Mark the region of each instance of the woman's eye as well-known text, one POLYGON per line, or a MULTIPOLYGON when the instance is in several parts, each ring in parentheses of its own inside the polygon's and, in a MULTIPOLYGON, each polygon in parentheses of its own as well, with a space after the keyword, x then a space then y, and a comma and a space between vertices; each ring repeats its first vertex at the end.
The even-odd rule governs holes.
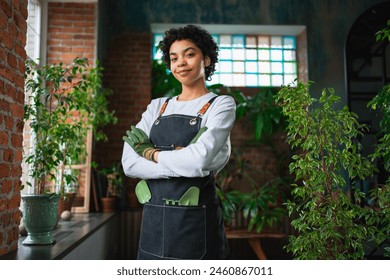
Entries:
POLYGON ((174 62, 178 59, 176 58, 170 58, 172 59, 169 61, 174 62))
POLYGON ((188 52, 187 57, 193 57, 195 55, 193 53, 189 53, 188 52))

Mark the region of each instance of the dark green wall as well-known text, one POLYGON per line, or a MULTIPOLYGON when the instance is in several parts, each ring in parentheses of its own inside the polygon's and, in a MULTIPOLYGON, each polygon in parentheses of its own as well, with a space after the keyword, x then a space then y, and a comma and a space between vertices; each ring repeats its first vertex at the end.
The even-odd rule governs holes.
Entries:
POLYGON ((314 89, 319 89, 325 87, 334 87, 337 94, 343 97, 343 101, 346 102, 345 83, 345 72, 344 51, 346 38, 353 23, 364 11, 377 4, 387 1, 373 0, 327 0, 231 0, 184 0, 180 1, 168 0, 99 0, 99 33, 98 56, 101 61, 105 58, 106 48, 113 38, 127 32, 150 32, 150 23, 170 23, 221 24, 282 25, 305 25, 307 30, 308 73, 310 79, 316 83, 314 89))

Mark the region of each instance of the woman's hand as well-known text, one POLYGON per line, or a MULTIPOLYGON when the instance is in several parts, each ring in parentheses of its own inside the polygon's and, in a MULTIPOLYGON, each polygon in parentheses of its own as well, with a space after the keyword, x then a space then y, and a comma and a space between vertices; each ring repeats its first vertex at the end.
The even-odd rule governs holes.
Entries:
POLYGON ((141 129, 134 127, 136 126, 131 126, 131 132, 130 130, 126 131, 126 135, 122 139, 132 147, 136 153, 145 158, 148 160, 156 161, 155 160, 153 156, 158 150, 154 148, 153 144, 150 141, 148 137, 145 132, 141 129))

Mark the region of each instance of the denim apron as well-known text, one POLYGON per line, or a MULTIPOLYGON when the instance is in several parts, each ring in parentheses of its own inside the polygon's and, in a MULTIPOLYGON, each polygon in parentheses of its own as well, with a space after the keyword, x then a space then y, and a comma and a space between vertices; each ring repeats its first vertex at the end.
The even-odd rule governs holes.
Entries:
MULTIPOLYGON (((144 204, 138 253, 138 259, 226 259, 228 255, 228 248, 219 201, 216 191, 214 178, 211 173, 209 176, 192 178, 182 177, 174 177, 167 179, 151 179, 146 181, 151 193, 151 200, 144 204), (174 203, 166 203, 170 201, 178 201, 189 188, 194 186, 199 188, 199 201, 197 206, 181 206, 174 203)), ((161 109, 159 114, 150 131, 150 139, 154 146, 163 151, 179 149, 187 146, 196 135, 201 127, 202 116, 214 100, 215 96, 202 107, 197 116, 175 114, 162 116, 170 99, 166 100, 161 109)))

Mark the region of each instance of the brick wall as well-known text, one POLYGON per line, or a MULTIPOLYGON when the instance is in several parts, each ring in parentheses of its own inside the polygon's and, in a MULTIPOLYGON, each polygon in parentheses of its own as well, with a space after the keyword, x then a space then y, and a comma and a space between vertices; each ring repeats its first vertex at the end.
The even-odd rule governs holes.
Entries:
POLYGON ((110 108, 115 110, 118 118, 118 123, 114 126, 108 127, 107 132, 109 139, 108 143, 97 143, 95 150, 96 159, 103 167, 120 161, 123 147, 123 142, 122 138, 126 130, 130 128, 130 125, 135 124, 140 120, 142 112, 145 110, 151 99, 151 33, 126 33, 112 41, 107 51, 106 58, 103 65, 105 69, 104 74, 104 78, 105 86, 113 90, 113 94, 110 100, 110 108))
POLYGON ((13 0, 1 0, 0 3, 0 255, 8 253, 17 249, 18 233, 18 228, 21 216, 19 208, 20 202, 20 183, 22 155, 22 144, 24 94, 24 72, 25 68, 24 63, 26 56, 25 50, 27 26, 26 22, 27 16, 27 0, 11 1, 13 0))
POLYGON ((96 3, 48 3, 48 24, 47 41, 47 63, 52 64, 60 61, 64 64, 69 64, 74 58, 79 57, 88 58, 92 66, 96 59, 95 51, 96 41, 96 3))

